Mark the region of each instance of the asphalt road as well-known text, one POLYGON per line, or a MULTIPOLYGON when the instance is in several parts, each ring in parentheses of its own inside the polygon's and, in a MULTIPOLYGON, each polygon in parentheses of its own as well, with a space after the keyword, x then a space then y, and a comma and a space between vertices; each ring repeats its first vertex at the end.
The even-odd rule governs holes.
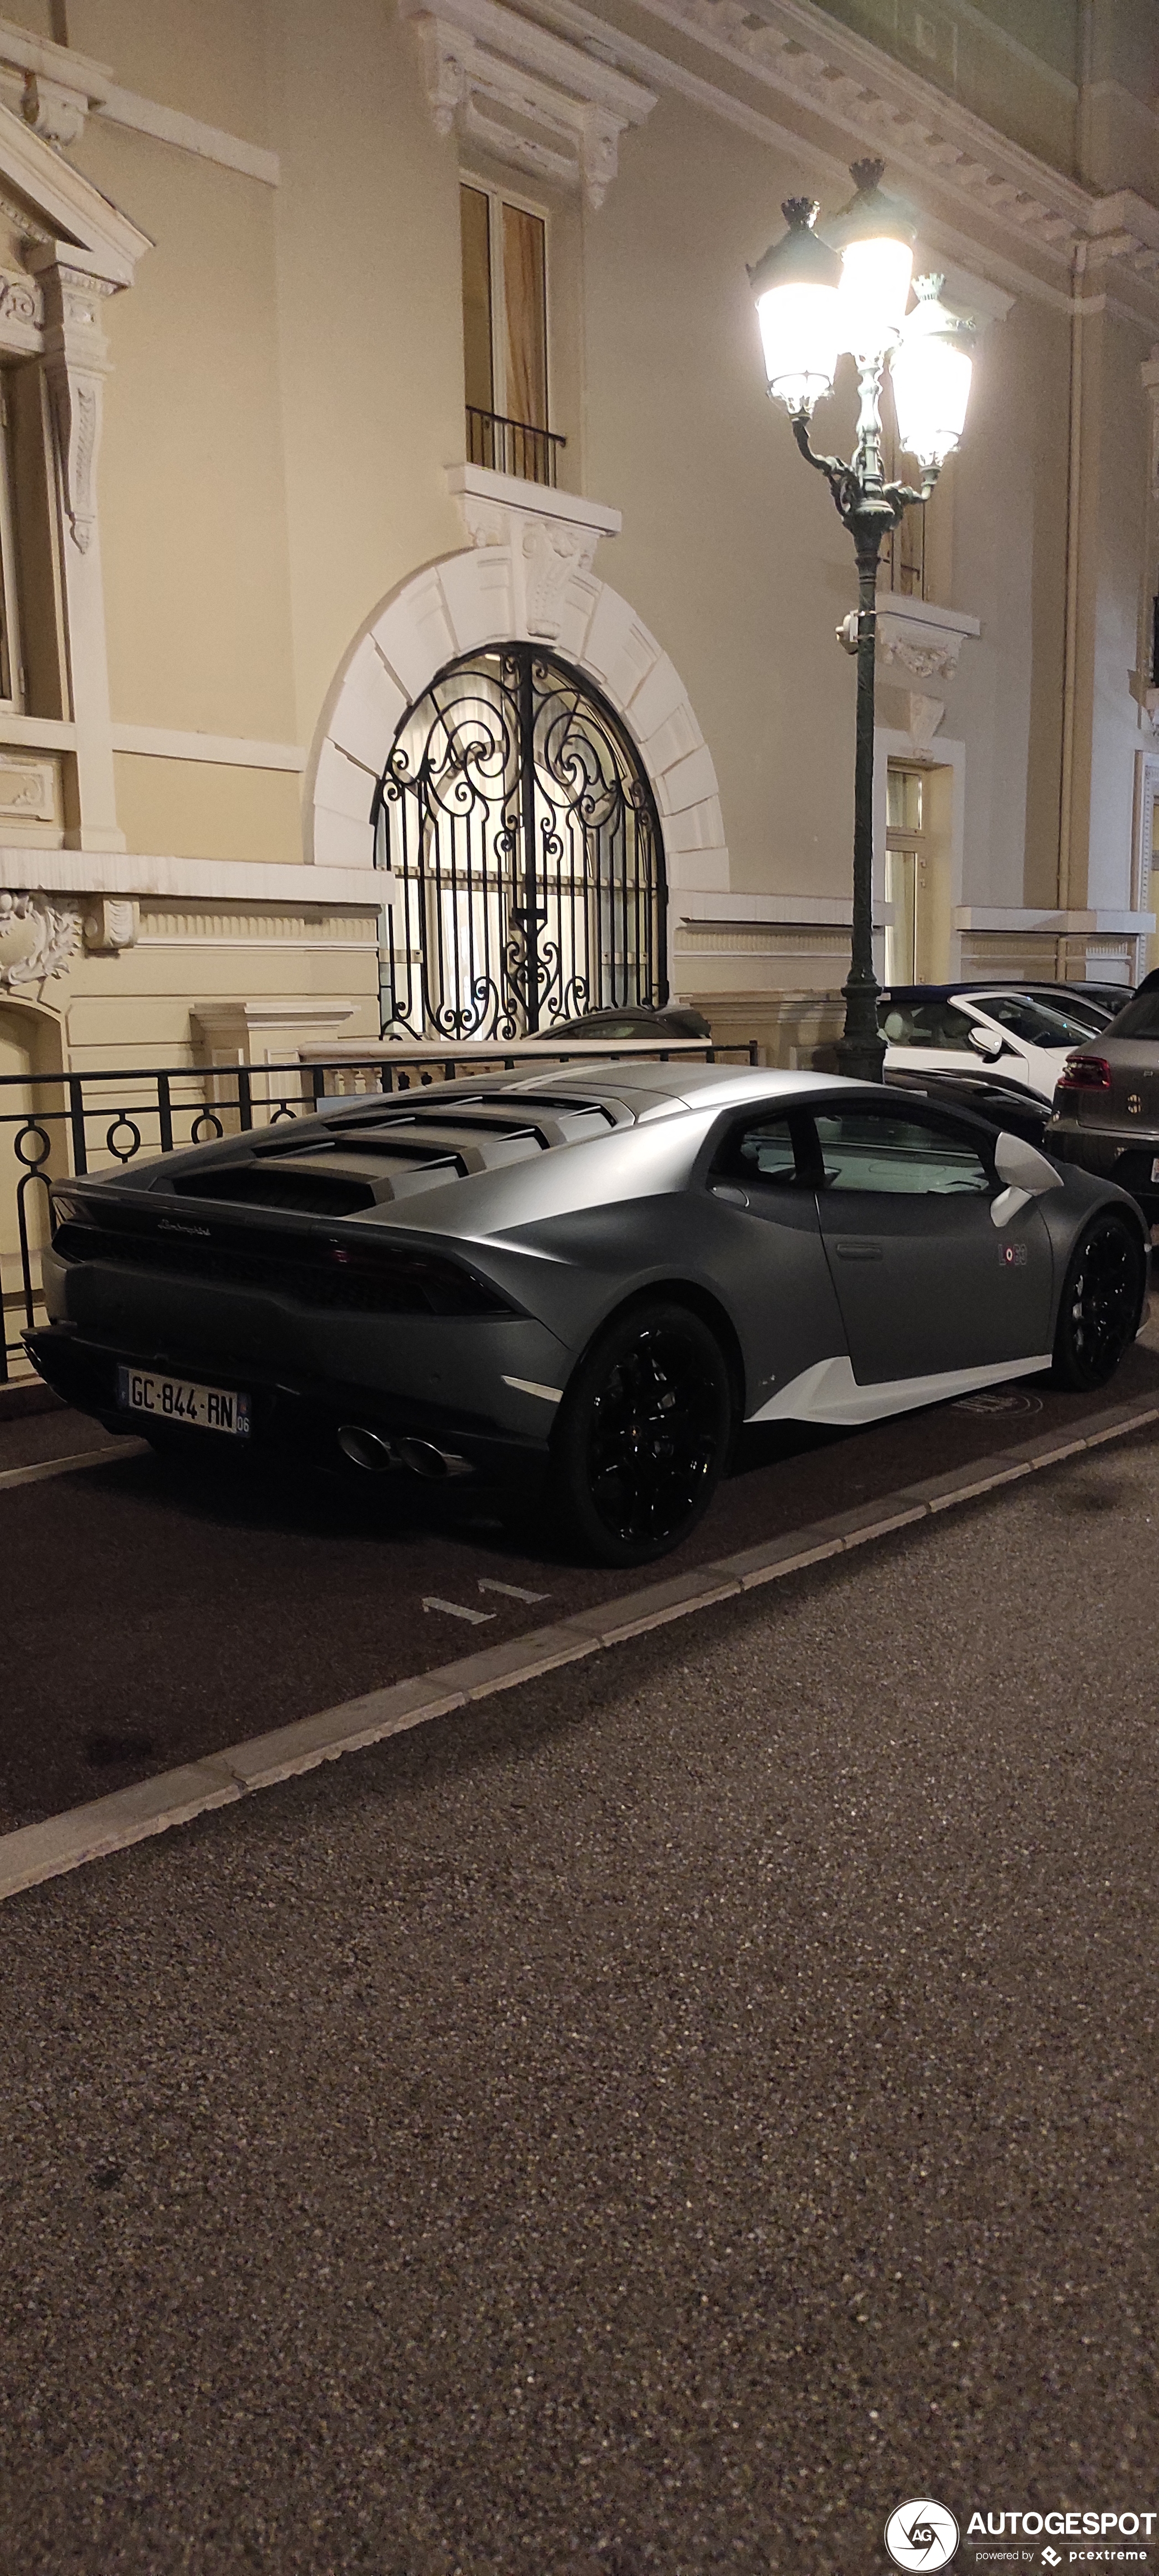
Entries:
POLYGON ((905 2496, 934 2495, 954 2509, 1159 2506, 1154 2354, 1155 1670, 1159 1442, 1147 1432, 986 1501, 336 1764, 10 1901, 0 1919, 6 1973, 0 2150, 6 2289, 0 2396, 0 2562, 7 2576, 226 2576, 252 2566, 275 2576, 865 2576, 884 2569, 883 2520, 905 2496))
MULTIPOLYGON (((648 1571, 617 1574, 574 1562, 540 1520, 514 1530, 496 1518, 494 1501, 457 1486, 445 1498, 411 1479, 302 1479, 262 1473, 225 1444, 203 1468, 135 1456, 42 1483, 0 1488, 0 1553, 8 1602, 20 1605, 24 1651, 7 1659, 0 1705, 0 1832, 31 1823, 204 1754, 639 1589, 648 1571)), ((787 1427, 746 1433, 732 1473, 693 1538, 653 1570, 658 1581, 1002 1450, 1013 1441, 1081 1424, 1116 1402, 1156 1400, 1159 1372, 1154 1326, 1105 1389, 1089 1397, 1061 1393, 1045 1380, 897 1419, 863 1431, 823 1434, 787 1427)), ((0 1471, 109 1440, 80 1415, 59 1412, 0 1425, 0 1471)))

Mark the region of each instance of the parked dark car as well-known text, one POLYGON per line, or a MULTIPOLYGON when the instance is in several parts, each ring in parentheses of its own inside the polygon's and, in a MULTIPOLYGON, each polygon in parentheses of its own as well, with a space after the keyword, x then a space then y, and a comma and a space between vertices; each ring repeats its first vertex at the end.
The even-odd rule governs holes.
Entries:
POLYGON ((1072 1051, 1061 1072, 1044 1144, 1049 1153, 1101 1177, 1111 1178, 1134 1197, 1152 1227, 1159 1222, 1159 974, 1148 976, 1132 1000, 1089 1045, 1072 1051))
POLYGON ((702 1014, 689 1005, 656 1006, 638 1005, 595 1010, 540 1027, 533 1033, 536 1042, 555 1043, 566 1039, 614 1042, 682 1040, 711 1041, 711 1027, 702 1014))
POLYGON ((70 1403, 182 1454, 204 1445, 407 1475, 473 1478, 542 1489, 585 1551, 615 1565, 642 1564, 680 1542, 705 1510, 741 1423, 863 1424, 1052 1367, 1060 1384, 1090 1388, 1108 1381, 1139 1326, 1146 1279, 1145 1230, 1131 1199, 962 1110, 838 1077, 639 1058, 448 1082, 435 1092, 347 1099, 318 1114, 63 1184, 53 1192, 54 1238, 42 1261, 48 1324, 27 1337, 36 1367, 70 1403))

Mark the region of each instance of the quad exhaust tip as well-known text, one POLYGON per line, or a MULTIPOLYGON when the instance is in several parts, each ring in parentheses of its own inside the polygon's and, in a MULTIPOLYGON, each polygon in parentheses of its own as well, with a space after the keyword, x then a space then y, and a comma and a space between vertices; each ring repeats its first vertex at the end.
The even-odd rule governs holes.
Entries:
POLYGON ((338 1447, 349 1461, 366 1472, 380 1474, 397 1470, 400 1466, 426 1481, 440 1481, 471 1474, 472 1470, 469 1462, 458 1453, 442 1450, 433 1443, 417 1438, 406 1438, 395 1444, 382 1434, 364 1426, 344 1425, 338 1431, 338 1447))

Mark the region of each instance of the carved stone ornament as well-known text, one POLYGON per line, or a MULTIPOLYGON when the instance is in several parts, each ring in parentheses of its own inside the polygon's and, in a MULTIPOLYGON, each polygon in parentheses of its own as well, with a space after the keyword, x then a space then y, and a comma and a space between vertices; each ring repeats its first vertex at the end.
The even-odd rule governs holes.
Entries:
POLYGON ((60 149, 77 141, 83 131, 88 104, 87 95, 30 69, 25 75, 22 103, 22 115, 34 131, 60 149))
POLYGON ((32 279, 17 271, 1 270, 0 275, 0 320, 23 324, 38 330, 43 320, 43 303, 39 288, 32 279))
POLYGON ((69 903, 54 907, 42 894, 0 889, 0 988, 14 989, 66 974, 79 949, 82 907, 69 903))
POLYGON ((512 574, 512 606, 517 632, 551 643, 558 638, 563 623, 568 587, 575 576, 589 573, 600 540, 619 534, 621 513, 603 504, 470 465, 448 467, 447 483, 459 506, 473 549, 509 549, 512 574))
POLYGON ((923 694, 910 693, 908 700, 909 728, 911 739, 917 749, 926 749, 931 744, 945 715, 945 707, 942 701, 923 694))
POLYGON ((400 17, 411 21, 428 103, 437 134, 447 137, 455 127, 503 162, 564 187, 581 187, 591 210, 599 209, 617 169, 619 138, 629 127, 641 124, 655 105, 655 94, 588 50, 497 0, 436 0, 432 8, 420 0, 398 0, 400 17))
POLYGON ((963 641, 980 633, 980 621, 961 612, 940 609, 928 603, 904 596, 880 594, 876 615, 877 657, 885 666, 898 666, 919 679, 939 678, 948 681, 955 676, 963 641))
POLYGON ((526 623, 529 635, 553 642, 559 636, 567 584, 574 574, 590 570, 600 532, 564 521, 530 518, 521 536, 524 565, 526 623))
POLYGON ((84 916, 83 928, 85 947, 91 953, 115 954, 135 945, 139 934, 139 904, 131 898, 103 897, 94 902, 84 916))

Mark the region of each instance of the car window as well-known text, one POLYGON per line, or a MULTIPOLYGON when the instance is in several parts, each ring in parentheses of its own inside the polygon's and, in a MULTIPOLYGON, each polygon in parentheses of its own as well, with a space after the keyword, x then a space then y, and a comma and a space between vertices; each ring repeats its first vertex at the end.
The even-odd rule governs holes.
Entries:
POLYGON ((729 1177, 750 1184, 791 1185, 797 1178, 797 1162, 789 1117, 770 1113, 757 1113, 729 1130, 717 1151, 712 1168, 714 1177, 729 1177))
POLYGON ((990 1191, 990 1176, 980 1154, 968 1139, 935 1121, 919 1122, 873 1111, 848 1110, 834 1115, 818 1115, 815 1120, 827 1190, 913 1195, 982 1194, 990 1191))
POLYGON ((1114 1006, 1087 995, 1077 994, 1054 997, 1048 994, 1034 997, 1045 1002, 1048 1008, 1061 1010, 1066 1017, 1086 1026, 1092 1032, 1104 1028, 1114 1013, 1114 1006))
POLYGON ((978 995, 978 1007, 991 1019, 1025 1043, 1047 1047, 1072 1047, 1087 1040, 1092 1033, 1092 1021, 1081 1013, 1071 1014, 1065 1007, 1024 995, 978 995))
POLYGON ((1141 990, 1115 1018, 1106 1032, 1107 1037, 1124 1038, 1159 1039, 1159 988, 1149 991, 1141 990))
POLYGON ((879 1026, 889 1045, 968 1050, 970 1027, 974 1024, 968 1015, 949 1001, 940 999, 911 1002, 890 999, 883 1003, 879 1011, 879 1026))

